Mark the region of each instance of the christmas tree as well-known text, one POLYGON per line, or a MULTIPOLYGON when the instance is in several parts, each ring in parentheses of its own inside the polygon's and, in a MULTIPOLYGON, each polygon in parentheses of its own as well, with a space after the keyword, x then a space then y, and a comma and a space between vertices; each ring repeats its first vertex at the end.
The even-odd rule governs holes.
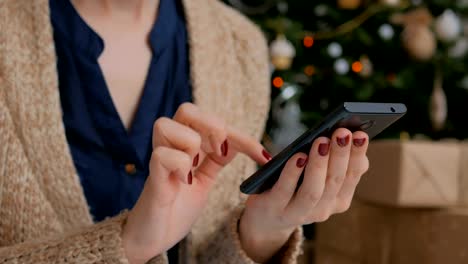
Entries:
POLYGON ((453 137, 461 139, 468 136, 465 113, 465 106, 468 102, 468 0, 411 0, 318 0, 314 1, 298 0, 283 1, 273 0, 226 0, 226 2, 239 10, 260 26, 269 42, 272 71, 272 113, 267 132, 268 139, 276 140, 282 146, 305 127, 310 127, 335 107, 345 101, 396 102, 406 103, 408 110, 407 115, 383 133, 379 137, 412 137, 421 135, 434 139, 453 137), (293 124, 298 107, 283 108, 293 99, 300 107, 300 124, 293 124))
MULTIPOLYGON (((406 138, 423 137, 435 140, 448 137, 461 139, 468 138, 467 114, 468 94, 468 0, 338 0, 334 1, 324 0, 309 1, 305 0, 224 0, 243 13, 260 26, 268 40, 270 46, 272 97, 272 109, 264 140, 265 145, 274 153, 280 150, 308 127, 312 127, 325 115, 341 103, 347 101, 392 102, 405 103, 409 109, 407 115, 377 137, 384 138, 406 138)), ((314 238, 313 225, 305 227, 306 238, 314 238)))

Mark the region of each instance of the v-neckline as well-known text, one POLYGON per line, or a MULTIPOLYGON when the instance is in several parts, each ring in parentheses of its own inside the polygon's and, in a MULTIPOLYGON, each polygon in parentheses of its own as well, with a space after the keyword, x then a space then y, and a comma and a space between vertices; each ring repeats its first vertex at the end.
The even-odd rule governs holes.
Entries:
MULTIPOLYGON (((150 76, 155 69, 158 60, 170 43, 170 37, 175 31, 175 24, 166 22, 171 15, 170 8, 171 0, 160 0, 158 10, 158 14, 148 38, 152 52, 143 87, 135 112, 128 130, 125 126, 113 100, 106 80, 98 60, 104 49, 104 44, 103 40, 95 30, 83 19, 70 0, 56 0, 64 3, 66 8, 74 18, 72 23, 79 23, 78 27, 84 31, 79 33, 89 36, 84 38, 75 37, 73 32, 64 32, 66 37, 70 38, 70 43, 87 54, 91 59, 93 66, 98 73, 90 79, 94 82, 99 83, 93 87, 99 87, 99 89, 91 89, 87 88, 90 100, 98 98, 101 100, 90 103, 100 108, 100 112, 105 113, 106 124, 102 124, 101 118, 97 118, 95 113, 91 115, 102 139, 106 145, 116 148, 116 144, 125 148, 127 153, 132 152, 135 156, 135 163, 142 165, 146 157, 145 148, 140 147, 148 140, 152 140, 143 131, 152 131, 153 117, 143 116, 155 114, 146 110, 151 109, 151 104, 157 104, 156 100, 162 100, 165 94, 156 94, 152 91, 151 78, 155 78, 155 76, 150 76), (109 142, 109 134, 114 134, 116 138, 125 138, 125 142, 109 142)), ((165 93, 164 89, 160 90, 165 93)))
POLYGON ((76 23, 80 23, 82 28, 90 35, 90 39, 96 39, 98 43, 98 48, 94 49, 87 45, 95 45, 94 41, 82 43, 79 38, 74 38, 75 44, 84 49, 96 62, 102 81, 104 89, 101 90, 100 96, 105 100, 105 104, 109 107, 110 114, 117 116, 119 122, 118 129, 124 131, 128 137, 132 137, 132 131, 139 128, 134 126, 139 123, 139 115, 143 114, 142 113, 143 104, 148 93, 148 78, 153 69, 155 62, 162 53, 168 44, 167 38, 161 38, 157 36, 167 35, 171 25, 165 22, 164 16, 168 16, 168 12, 166 12, 168 1, 166 0, 160 0, 157 13, 158 13, 148 37, 151 50, 151 58, 147 69, 143 86, 140 97, 132 119, 128 128, 126 128, 118 111, 110 91, 109 86, 98 60, 105 47, 105 43, 102 38, 84 18, 75 7, 71 0, 65 0, 66 8, 70 10, 76 19, 76 23), (156 44, 155 38, 158 40, 156 44))

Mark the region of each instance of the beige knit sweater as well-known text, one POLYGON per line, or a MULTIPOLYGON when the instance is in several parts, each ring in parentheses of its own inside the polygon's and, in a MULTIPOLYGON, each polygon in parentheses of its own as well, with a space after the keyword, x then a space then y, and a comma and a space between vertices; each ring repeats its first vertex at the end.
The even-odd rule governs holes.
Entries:
MULTIPOLYGON (((57 84, 56 61, 49 15, 48 0, 0 0, 0 263, 127 263, 120 239, 121 228, 126 218, 126 213, 99 223, 93 223, 71 157, 65 137, 57 84)), ((204 110, 214 112, 232 125, 260 139, 269 106, 269 82, 266 44, 259 30, 234 10, 215 0, 184 0, 189 37, 191 72, 194 100, 204 110)), ((195 224, 187 238, 181 242, 180 253, 181 263, 253 263, 241 248, 236 227, 244 198, 239 191, 240 182, 254 171, 256 164, 241 155, 222 171, 217 185, 210 195, 210 200, 204 213, 195 224)), ((286 263, 295 263, 300 250, 302 235, 299 227, 276 260, 286 263)), ((166 254, 154 257, 152 263, 167 263, 166 254)))

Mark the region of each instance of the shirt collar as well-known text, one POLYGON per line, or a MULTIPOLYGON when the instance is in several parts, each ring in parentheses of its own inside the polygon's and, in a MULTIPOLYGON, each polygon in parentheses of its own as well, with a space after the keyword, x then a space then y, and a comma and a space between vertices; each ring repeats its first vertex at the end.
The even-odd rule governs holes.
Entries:
MULTIPOLYGON (((70 45, 83 51, 97 59, 104 50, 104 41, 86 22, 81 16, 69 0, 49 0, 50 4, 51 20, 54 26, 55 33, 64 38, 68 41, 70 45)), ((149 41, 153 52, 155 56, 159 56, 165 48, 175 36, 177 27, 175 23, 177 23, 176 17, 181 15, 182 10, 177 4, 178 1, 168 0, 160 0, 157 18, 149 34, 149 41)))

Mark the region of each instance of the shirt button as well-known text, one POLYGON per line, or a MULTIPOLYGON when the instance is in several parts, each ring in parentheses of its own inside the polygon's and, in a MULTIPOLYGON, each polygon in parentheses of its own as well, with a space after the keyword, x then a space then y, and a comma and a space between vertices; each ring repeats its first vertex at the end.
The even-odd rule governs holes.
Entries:
POLYGON ((136 173, 137 172, 135 164, 134 164, 128 163, 130 164, 126 164, 125 167, 125 172, 130 175, 132 175, 136 173))

